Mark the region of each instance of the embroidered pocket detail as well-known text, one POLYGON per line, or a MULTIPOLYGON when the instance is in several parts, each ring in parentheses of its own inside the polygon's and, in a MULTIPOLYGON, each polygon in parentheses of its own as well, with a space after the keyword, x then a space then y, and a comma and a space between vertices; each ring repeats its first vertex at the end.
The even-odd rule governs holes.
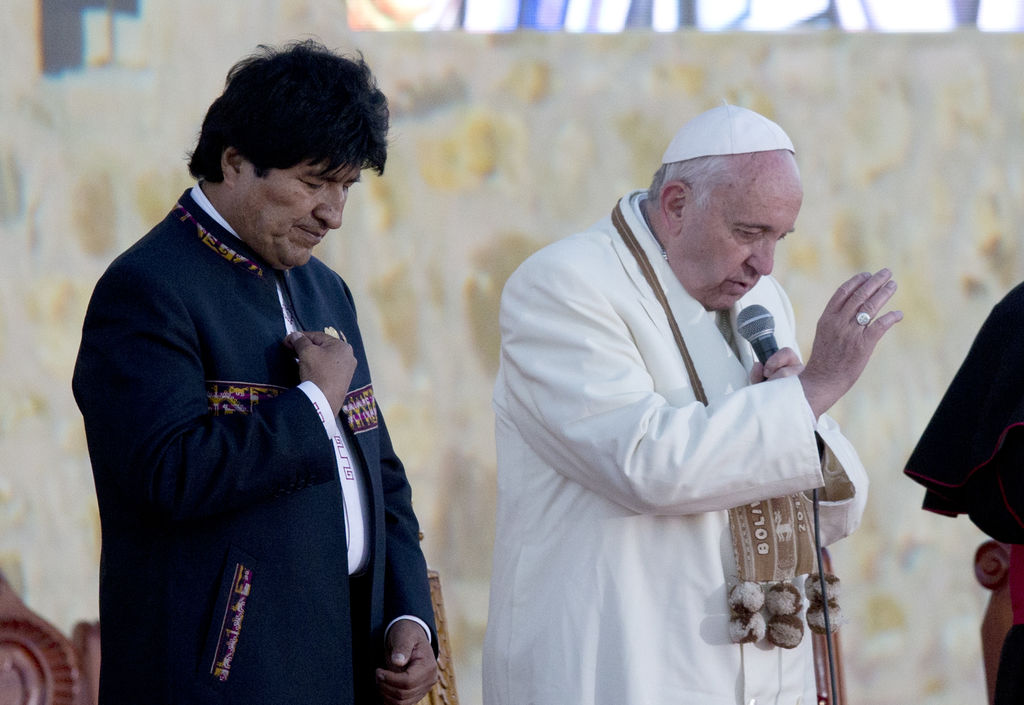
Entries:
POLYGON ((209 412, 215 416, 238 413, 251 414, 258 403, 262 400, 273 398, 281 393, 282 388, 269 385, 258 385, 236 382, 206 381, 206 387, 209 412))
POLYGON ((354 390, 348 394, 342 407, 342 411, 352 432, 357 434, 376 429, 378 425, 378 414, 372 384, 368 384, 360 389, 354 390))
POLYGON ((224 683, 228 679, 240 637, 247 604, 252 588, 252 570, 241 563, 236 563, 230 591, 222 620, 213 663, 209 672, 218 680, 224 683))

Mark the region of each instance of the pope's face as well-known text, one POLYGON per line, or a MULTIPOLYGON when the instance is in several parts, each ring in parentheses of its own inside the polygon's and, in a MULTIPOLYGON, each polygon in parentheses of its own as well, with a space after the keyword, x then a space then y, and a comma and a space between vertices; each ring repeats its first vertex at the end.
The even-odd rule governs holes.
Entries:
POLYGON ((802 202, 802 188, 794 157, 789 151, 780 150, 732 156, 727 176, 713 190, 705 207, 693 202, 691 188, 676 222, 676 230, 666 239, 665 248, 670 266, 686 290, 708 310, 727 310, 773 268, 775 247, 780 240, 792 231, 802 202))
POLYGON ((233 215, 229 220, 241 239, 251 247, 272 267, 283 270, 305 264, 311 257, 313 248, 322 240, 328 231, 340 227, 349 188, 359 180, 360 168, 343 167, 325 175, 319 165, 304 163, 285 169, 268 169, 263 176, 258 176, 252 163, 243 158, 230 176, 236 199, 233 215))

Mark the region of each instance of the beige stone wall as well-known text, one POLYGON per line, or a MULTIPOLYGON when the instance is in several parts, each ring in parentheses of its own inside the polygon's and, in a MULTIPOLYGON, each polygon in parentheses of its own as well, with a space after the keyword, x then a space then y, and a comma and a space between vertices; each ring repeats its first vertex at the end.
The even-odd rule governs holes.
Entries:
POLYGON ((410 473, 429 562, 442 572, 463 703, 479 703, 479 649, 485 625, 495 486, 490 387, 497 361, 496 306, 503 280, 526 254, 605 215, 623 191, 646 185, 665 145, 680 122, 723 99, 760 110, 786 126, 796 143, 807 194, 796 232, 780 247, 776 273, 791 291, 809 351, 814 321, 834 287, 856 271, 888 265, 896 271, 906 320, 886 337, 857 387, 834 409, 875 478, 862 530, 833 551, 845 584, 843 639, 851 700, 862 705, 980 703, 983 691, 977 630, 985 596, 972 577, 972 551, 983 537, 968 521, 937 518, 918 510, 922 492, 901 475, 902 465, 989 307, 1024 274, 1024 253, 1020 245, 1024 39, 1016 35, 632 34, 627 36, 411 34, 354 34, 346 29, 342 0, 142 1, 140 15, 116 22, 112 43, 105 23, 87 25, 87 68, 53 77, 40 75, 38 13, 33 0, 10 0, 0 12, 0 242, 0 565, 32 606, 64 628, 96 616, 98 519, 80 418, 70 393, 70 377, 88 295, 106 263, 159 219, 188 182, 184 156, 231 63, 254 47, 314 33, 329 45, 363 50, 395 108, 391 155, 384 179, 368 175, 353 193, 343 226, 319 252, 354 288, 382 407, 410 473))

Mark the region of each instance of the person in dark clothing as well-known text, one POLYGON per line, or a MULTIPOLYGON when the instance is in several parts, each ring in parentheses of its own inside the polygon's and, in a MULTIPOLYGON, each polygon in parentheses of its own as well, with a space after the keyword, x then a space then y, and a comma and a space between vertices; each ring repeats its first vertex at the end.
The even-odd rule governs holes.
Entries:
POLYGON ((908 460, 904 473, 927 488, 922 508, 947 516, 967 515, 973 523, 992 538, 1010 545, 1009 585, 1014 622, 1003 644, 996 686, 995 705, 1017 705, 1024 701, 1024 375, 1019 368, 1024 357, 1024 338, 1019 333, 1024 317, 1024 284, 1018 284, 992 309, 908 460))
POLYGON ((311 251, 341 221, 349 190, 365 167, 384 172, 389 116, 387 101, 362 57, 346 57, 308 41, 259 51, 231 68, 223 94, 210 106, 189 166, 198 184, 183 193, 164 220, 114 260, 95 287, 85 319, 72 387, 84 420, 102 524, 100 583, 101 664, 100 703, 220 703, 412 705, 437 681, 437 644, 428 579, 408 482, 378 407, 349 287, 311 251))

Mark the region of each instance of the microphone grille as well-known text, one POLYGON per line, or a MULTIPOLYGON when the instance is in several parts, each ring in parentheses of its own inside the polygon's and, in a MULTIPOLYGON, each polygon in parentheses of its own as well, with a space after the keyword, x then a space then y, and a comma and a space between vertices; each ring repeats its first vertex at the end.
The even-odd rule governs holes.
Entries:
POLYGON ((743 338, 749 341, 774 333, 774 319, 766 308, 757 304, 753 304, 740 311, 737 317, 737 325, 738 331, 743 338))

